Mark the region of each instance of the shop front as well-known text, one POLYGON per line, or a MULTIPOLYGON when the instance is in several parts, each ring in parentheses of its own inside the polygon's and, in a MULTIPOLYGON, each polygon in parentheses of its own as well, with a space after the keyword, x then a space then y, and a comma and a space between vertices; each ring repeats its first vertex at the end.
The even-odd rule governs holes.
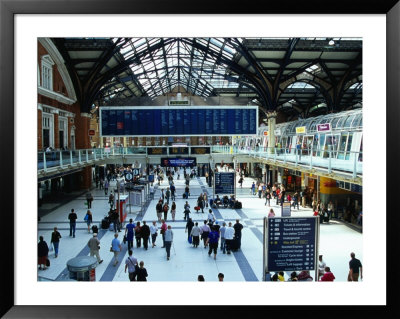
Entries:
POLYGON ((290 192, 294 192, 301 189, 301 172, 296 170, 284 169, 282 179, 282 183, 286 190, 290 192))

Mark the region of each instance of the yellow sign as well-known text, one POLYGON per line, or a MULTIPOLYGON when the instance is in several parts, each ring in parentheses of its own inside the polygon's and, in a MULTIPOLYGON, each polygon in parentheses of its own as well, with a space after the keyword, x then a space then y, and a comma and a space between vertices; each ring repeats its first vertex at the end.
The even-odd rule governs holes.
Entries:
POLYGON ((300 127, 296 127, 296 134, 302 134, 306 133, 306 127, 304 126, 300 127))

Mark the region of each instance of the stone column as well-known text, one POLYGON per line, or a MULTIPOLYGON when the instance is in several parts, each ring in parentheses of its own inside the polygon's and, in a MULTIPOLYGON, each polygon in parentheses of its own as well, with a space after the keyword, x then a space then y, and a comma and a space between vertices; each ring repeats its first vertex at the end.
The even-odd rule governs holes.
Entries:
POLYGON ((275 149, 275 128, 277 112, 276 111, 272 111, 267 113, 268 123, 268 148, 268 153, 274 153, 275 149))

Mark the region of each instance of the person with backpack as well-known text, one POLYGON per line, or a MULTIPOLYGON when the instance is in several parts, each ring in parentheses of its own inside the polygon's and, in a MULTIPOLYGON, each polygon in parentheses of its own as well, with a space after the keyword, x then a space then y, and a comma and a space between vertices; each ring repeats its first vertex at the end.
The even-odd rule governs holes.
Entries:
POLYGON ((136 281, 136 268, 138 263, 136 258, 134 256, 133 258, 133 253, 130 249, 128 253, 129 255, 125 261, 125 274, 128 268, 128 272, 129 280, 132 281, 136 281))
POLYGON ((208 235, 206 242, 206 246, 209 245, 209 249, 208 254, 210 257, 213 250, 214 252, 214 260, 216 260, 217 251, 218 249, 219 233, 220 232, 216 231, 215 227, 212 227, 211 230, 208 235))

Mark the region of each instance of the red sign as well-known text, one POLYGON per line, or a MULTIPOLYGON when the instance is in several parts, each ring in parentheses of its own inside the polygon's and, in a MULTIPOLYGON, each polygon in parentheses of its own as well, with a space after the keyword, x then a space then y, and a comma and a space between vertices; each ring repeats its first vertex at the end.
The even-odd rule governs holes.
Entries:
POLYGON ((89 275, 89 281, 96 281, 95 278, 95 268, 91 269, 90 268, 89 275))
POLYGON ((89 129, 89 136, 94 136, 95 134, 95 130, 91 129, 90 131, 89 129))
POLYGON ((123 129, 124 124, 123 126, 124 123, 122 122, 117 122, 117 129, 123 129))

